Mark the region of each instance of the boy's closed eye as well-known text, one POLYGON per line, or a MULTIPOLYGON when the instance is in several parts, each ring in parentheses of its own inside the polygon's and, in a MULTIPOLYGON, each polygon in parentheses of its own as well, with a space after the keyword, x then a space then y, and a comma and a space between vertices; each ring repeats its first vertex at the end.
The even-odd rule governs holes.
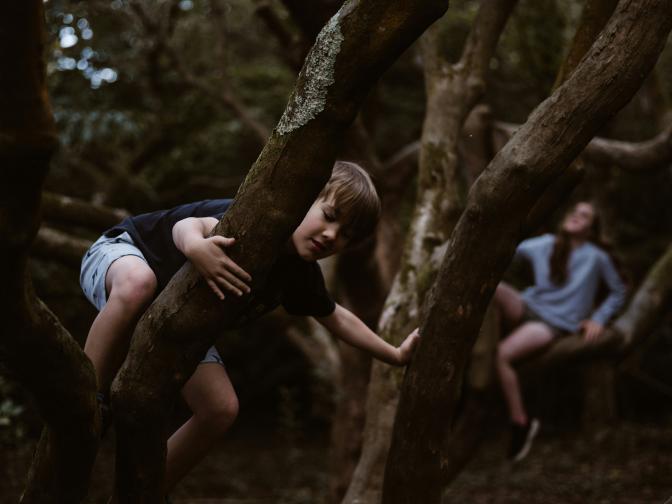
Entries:
POLYGON ((336 212, 335 211, 332 207, 328 206, 323 206, 322 210, 324 217, 327 222, 333 222, 337 220, 336 212))

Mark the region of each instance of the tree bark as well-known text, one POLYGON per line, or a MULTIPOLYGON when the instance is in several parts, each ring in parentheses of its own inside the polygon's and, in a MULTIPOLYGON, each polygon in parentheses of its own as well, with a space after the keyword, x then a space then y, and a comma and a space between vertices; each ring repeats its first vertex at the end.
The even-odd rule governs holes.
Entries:
MULTIPOLYGON (((348 2, 325 26, 307 59, 285 113, 239 191, 235 202, 216 228, 215 232, 236 238, 236 245, 229 250, 232 258, 253 276, 252 290, 262 286, 277 253, 301 220, 328 178, 341 139, 371 85, 411 42, 448 8, 445 1, 431 0, 390 4, 380 0, 364 2, 348 2)), ((159 503, 164 469, 165 451, 164 418, 166 409, 223 327, 232 326, 249 298, 217 300, 190 265, 185 265, 140 320, 133 337, 131 350, 112 387, 112 405, 116 415, 117 435, 117 498, 124 502, 159 503)))
POLYGON ((51 156, 57 144, 56 131, 47 96, 43 55, 45 42, 43 4, 40 0, 25 1, 6 4, 0 23, 0 54, 4 66, 0 82, 0 167, 3 179, 0 189, 0 275, 4 281, 0 292, 0 318, 4 321, 0 339, 0 352, 8 369, 32 395, 45 422, 45 426, 28 477, 26 488, 21 499, 22 503, 79 503, 85 496, 97 447, 100 424, 95 396, 96 385, 92 366, 77 344, 43 303, 35 296, 27 270, 27 253, 39 226, 41 185, 47 172, 51 156))
POLYGON ((598 138, 593 139, 583 152, 582 156, 591 162, 602 165, 614 165, 631 171, 642 171, 659 168, 669 165, 672 161, 672 123, 652 139, 641 142, 627 142, 610 139, 598 138))
POLYGON ((440 451, 444 427, 451 422, 460 393, 465 363, 488 302, 521 237, 521 230, 532 207, 545 188, 552 183, 581 151, 603 123, 628 101, 653 67, 663 47, 672 24, 672 0, 623 0, 599 38, 567 81, 536 109, 472 187, 467 206, 454 231, 436 282, 426 306, 426 316, 421 326, 422 339, 404 381, 386 473, 383 498, 384 503, 440 502, 443 460, 451 455, 440 451))
POLYGON ((38 232, 34 240, 31 250, 31 255, 38 256, 52 260, 58 260, 72 267, 79 268, 81 264, 82 258, 91 245, 91 241, 71 236, 65 233, 46 227, 42 227, 38 232))
POLYGON ((74 225, 82 225, 98 231, 101 231, 115 225, 130 214, 126 210, 93 204, 84 200, 50 192, 43 192, 42 197, 42 211, 49 219, 74 225))
POLYGON ((556 80, 555 87, 561 85, 571 74, 597 38, 599 33, 604 27, 616 8, 618 0, 587 0, 584 4, 580 21, 571 43, 569 50, 557 75, 556 80))
MULTIPOLYGON (((617 166, 624 169, 634 171, 646 171, 661 168, 672 162, 672 126, 671 124, 652 139, 640 142, 621 141, 607 138, 596 137, 591 140, 581 153, 581 157, 595 164, 617 166)), ((495 122, 494 126, 496 130, 510 137, 514 135, 519 126, 512 124, 500 122, 495 122)))
MULTIPOLYGON (((400 337, 417 325, 419 308, 436 272, 436 267, 432 265, 431 258, 436 248, 447 240, 461 210, 465 183, 459 170, 457 149, 463 122, 483 92, 485 71, 507 18, 516 1, 483 2, 460 61, 451 66, 439 52, 438 45, 439 25, 432 27, 422 39, 422 45, 427 91, 427 108, 420 149, 420 168, 417 199, 410 230, 406 238, 401 269, 396 278, 379 322, 379 334, 389 341, 398 343, 400 337)), ((392 416, 397 404, 401 372, 374 362, 369 388, 362 455, 343 503, 379 503, 381 494, 382 479, 392 428, 392 416)))

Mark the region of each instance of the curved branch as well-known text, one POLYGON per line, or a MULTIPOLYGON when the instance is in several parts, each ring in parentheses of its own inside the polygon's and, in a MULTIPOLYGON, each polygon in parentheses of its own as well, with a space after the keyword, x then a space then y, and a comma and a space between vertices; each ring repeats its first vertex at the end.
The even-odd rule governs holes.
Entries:
MULTIPOLYGON (((667 165, 672 162, 672 124, 671 124, 652 139, 640 142, 629 142, 596 137, 590 141, 581 154, 585 159, 597 164, 615 165, 628 170, 638 171, 653 170, 667 165)), ((520 126, 510 123, 495 121, 492 126, 499 132, 509 137, 513 136, 520 126)))
POLYGON ((53 220, 65 222, 72 224, 88 226, 96 230, 103 230, 113 226, 126 217, 130 215, 126 210, 120 209, 94 204, 77 198, 49 192, 42 193, 42 209, 44 217, 49 220, 53 220))
POLYGON ((83 256, 91 245, 91 241, 71 236, 60 231, 42 226, 38 232, 31 248, 31 254, 52 260, 55 259, 73 267, 79 268, 83 256))
POLYGON ((639 142, 629 142, 600 138, 593 139, 587 146, 582 155, 591 162, 604 165, 616 165, 628 170, 641 171, 658 168, 672 163, 672 123, 660 133, 650 140, 639 142))

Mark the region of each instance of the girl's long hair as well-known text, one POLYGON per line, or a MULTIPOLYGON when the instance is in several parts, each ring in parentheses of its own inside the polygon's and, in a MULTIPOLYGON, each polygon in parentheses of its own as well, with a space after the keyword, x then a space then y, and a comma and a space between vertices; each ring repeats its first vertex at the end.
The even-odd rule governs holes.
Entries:
MULTIPOLYGON (((550 279, 557 285, 563 285, 567 280, 567 274, 569 258, 571 251, 571 241, 568 233, 561 228, 567 213, 561 222, 559 231, 557 232, 552 252, 550 258, 550 279)), ((593 209, 593 221, 591 225, 588 241, 590 241, 603 249, 608 250, 608 247, 601 240, 601 225, 599 216, 595 204, 588 202, 593 209)), ((572 208, 576 207, 577 203, 572 208)))

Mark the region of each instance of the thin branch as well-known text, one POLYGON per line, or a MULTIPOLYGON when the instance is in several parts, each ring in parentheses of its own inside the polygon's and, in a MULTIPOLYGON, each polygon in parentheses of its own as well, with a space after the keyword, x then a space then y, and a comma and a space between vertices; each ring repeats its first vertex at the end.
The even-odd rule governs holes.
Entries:
POLYGON ((279 49, 278 54, 288 67, 293 69, 298 73, 301 67, 303 60, 303 56, 307 52, 306 44, 300 44, 294 36, 287 30, 276 12, 266 0, 257 0, 257 5, 254 14, 261 19, 266 26, 271 35, 277 40, 279 49))
POLYGON ((40 257, 51 260, 57 260, 75 268, 79 268, 81 263, 82 258, 91 245, 91 241, 75 237, 54 229, 42 226, 38 232, 31 248, 31 254, 40 257))
POLYGON ((227 83, 223 81, 218 83, 218 90, 211 86, 201 79, 196 78, 193 74, 189 72, 178 56, 175 50, 171 47, 166 47, 166 51, 168 55, 173 63, 175 69, 181 77, 184 84, 193 88, 214 101, 225 107, 246 126, 253 132, 261 147, 263 147, 270 135, 270 130, 260 122, 253 118, 250 112, 231 90, 227 83))
MULTIPOLYGON (((638 171, 643 171, 656 169, 672 163, 672 123, 652 139, 640 142, 629 142, 597 137, 593 138, 583 151, 582 156, 587 160, 596 164, 615 165, 627 170, 638 171)), ((497 121, 492 124, 494 129, 510 137, 514 135, 519 126, 515 124, 497 121)))
POLYGON ((627 170, 642 171, 658 168, 672 163, 672 123, 652 139, 640 142, 629 142, 600 138, 593 139, 583 152, 583 156, 588 160, 597 164, 608 165, 617 165, 627 170))
POLYGON ((42 209, 44 217, 49 220, 54 220, 79 225, 89 226, 97 230, 106 229, 116 224, 124 218, 130 215, 128 211, 90 203, 80 199, 54 193, 44 192, 42 198, 42 209))

